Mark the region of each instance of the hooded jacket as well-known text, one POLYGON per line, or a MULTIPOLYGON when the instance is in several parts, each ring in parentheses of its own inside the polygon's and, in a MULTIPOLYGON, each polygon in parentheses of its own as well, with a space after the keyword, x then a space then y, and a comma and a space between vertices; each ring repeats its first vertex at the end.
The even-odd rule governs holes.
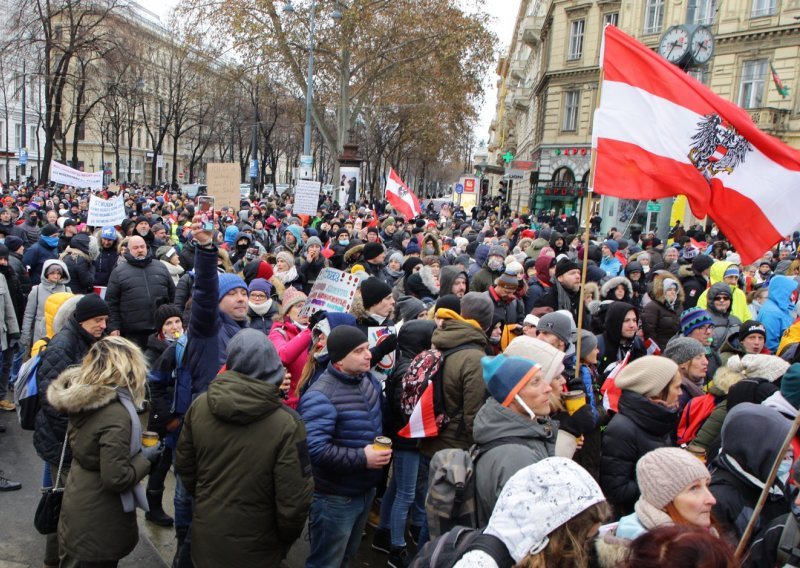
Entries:
POLYGON ((711 286, 708 291, 709 295, 712 300, 707 308, 712 320, 714 323, 714 328, 712 336, 714 349, 718 352, 729 335, 737 333, 742 322, 739 318, 732 314, 732 308, 726 313, 719 312, 714 305, 713 298, 722 293, 730 292, 730 288, 728 284, 721 282, 711 286))
POLYGON ((623 359, 626 353, 630 351, 629 363, 642 356, 646 355, 646 349, 642 340, 638 335, 624 345, 622 344, 621 329, 625 317, 629 311, 633 310, 638 315, 638 310, 630 304, 623 302, 613 302, 607 309, 605 321, 605 328, 603 334, 598 336, 598 346, 599 350, 597 370, 602 376, 610 364, 623 359))
POLYGON ((41 271, 40 284, 33 287, 28 297, 23 321, 20 330, 21 335, 20 342, 23 347, 29 350, 34 343, 45 337, 53 337, 47 334, 45 315, 45 308, 47 300, 52 294, 69 291, 66 285, 70 282, 70 273, 63 261, 51 259, 46 261, 41 271), (48 282, 44 275, 48 268, 56 264, 61 267, 63 278, 57 283, 48 282))
POLYGON ((683 288, 679 281, 670 274, 660 271, 653 276, 650 295, 652 301, 648 302, 641 311, 642 325, 645 337, 650 338, 663 350, 670 339, 677 334, 680 328, 680 314, 682 313, 685 296, 683 288), (664 293, 663 284, 667 277, 678 282, 678 292, 676 301, 670 305, 667 301, 664 293))
POLYGON ((469 323, 455 319, 446 319, 443 324, 442 328, 435 331, 432 338, 433 345, 440 350, 448 350, 467 344, 474 345, 474 348, 463 349, 445 358, 442 374, 445 404, 450 421, 437 437, 423 439, 421 449, 422 454, 430 458, 440 449, 451 448, 467 449, 473 442, 473 426, 475 417, 486 399, 486 388, 480 361, 486 353, 488 341, 485 333, 469 323))
POLYGON ((758 319, 765 327, 767 332, 766 347, 774 354, 779 344, 784 331, 792 325, 794 319, 793 314, 794 306, 791 301, 791 296, 797 288, 797 282, 792 278, 785 276, 777 275, 770 280, 768 288, 769 293, 767 298, 759 312, 758 319))
POLYGON ((69 287, 74 294, 85 294, 93 291, 95 275, 95 267, 90 254, 90 240, 88 235, 84 233, 79 233, 72 237, 70 243, 61 255, 61 259, 64 263, 69 272, 70 278, 69 283, 69 287))
POLYGON ((25 250, 22 261, 30 273, 32 285, 39 284, 42 272, 42 268, 47 260, 58 258, 57 242, 52 244, 47 244, 47 239, 54 239, 57 241, 57 237, 46 237, 42 236, 36 243, 25 250))
POLYGON ((449 265, 441 268, 439 277, 440 283, 439 289, 440 289, 439 295, 445 295, 452 294, 452 287, 459 276, 464 278, 466 286, 465 294, 469 292, 469 278, 467 272, 463 270, 458 266, 449 265))
POLYGON ((98 255, 94 262, 94 285, 99 286, 107 286, 110 276, 118 261, 119 257, 115 243, 112 247, 108 248, 101 247, 98 255))
POLYGON ((482 407, 475 418, 474 429, 474 442, 479 446, 501 438, 513 437, 524 439, 524 443, 520 441, 494 447, 480 457, 475 467, 478 527, 486 525, 497 500, 507 481, 518 471, 526 466, 555 455, 555 445, 558 423, 546 417, 533 420, 501 405, 491 396, 482 407))
MULTIPOLYGON (((709 274, 709 288, 718 283, 722 283, 729 286, 732 294, 731 315, 736 316, 742 322, 747 321, 751 316, 747 303, 747 299, 745 293, 735 285, 729 285, 724 283, 724 273, 733 263, 726 261, 717 261, 711 268, 709 274)), ((708 301, 710 290, 706 289, 699 297, 696 305, 708 310, 708 301)))
MULTIPOLYGON (((306 441, 306 429, 299 415, 282 403, 276 385, 233 371, 226 371, 218 376, 194 402, 186 415, 177 448, 176 469, 187 489, 194 498, 194 514, 192 526, 192 555, 195 565, 254 567, 279 565, 283 554, 301 534, 312 501, 313 485, 306 441)), ((262 355, 254 351, 252 357, 262 355)))
POLYGON ((129 554, 136 546, 139 536, 135 511, 124 512, 121 503, 121 494, 130 490, 150 472, 150 462, 140 453, 131 456, 131 416, 120 401, 116 389, 98 385, 69 387, 74 376, 78 371, 77 367, 62 374, 47 388, 47 398, 54 410, 69 416, 69 444, 73 457, 60 511, 58 534, 60 551, 86 562, 106 562, 120 559, 129 554))

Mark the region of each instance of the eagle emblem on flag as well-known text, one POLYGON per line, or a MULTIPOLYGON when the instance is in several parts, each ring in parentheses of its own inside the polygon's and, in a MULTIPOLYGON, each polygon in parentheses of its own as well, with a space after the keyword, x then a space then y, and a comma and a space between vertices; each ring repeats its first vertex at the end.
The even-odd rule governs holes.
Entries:
POLYGON ((748 152, 753 151, 753 147, 744 136, 740 135, 729 123, 721 118, 718 114, 713 113, 704 116, 697 125, 697 131, 692 137, 692 148, 687 156, 693 164, 708 181, 717 174, 724 172, 730 174, 740 164, 744 162, 748 152))

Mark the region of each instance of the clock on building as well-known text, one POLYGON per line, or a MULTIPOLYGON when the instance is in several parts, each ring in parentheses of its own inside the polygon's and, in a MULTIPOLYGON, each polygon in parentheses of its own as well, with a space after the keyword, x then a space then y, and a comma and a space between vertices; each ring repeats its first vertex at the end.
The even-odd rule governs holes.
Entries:
POLYGON ((691 50, 692 62, 696 65, 702 66, 708 63, 713 55, 714 51, 714 38, 709 26, 698 26, 691 35, 691 50))
POLYGON ((691 56, 691 44, 692 34, 686 25, 676 25, 668 28, 661 38, 658 50, 660 55, 675 65, 682 66, 690 60, 691 56))

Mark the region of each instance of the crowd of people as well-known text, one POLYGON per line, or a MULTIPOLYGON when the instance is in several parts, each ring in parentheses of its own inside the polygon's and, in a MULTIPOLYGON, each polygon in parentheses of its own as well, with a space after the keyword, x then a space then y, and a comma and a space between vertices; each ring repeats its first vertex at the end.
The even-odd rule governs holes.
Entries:
MULTIPOLYGON (((371 545, 392 566, 525 567, 790 566, 800 555, 798 437, 782 451, 800 407, 800 326, 798 302, 800 232, 789 236, 752 265, 745 265, 716 228, 675 226, 665 242, 650 233, 600 232, 596 216, 585 242, 576 217, 551 211, 522 216, 490 203, 467 212, 458 206, 426 207, 417 218, 404 218, 381 203, 344 206, 322 196, 316 216, 293 215, 291 196, 247 200, 204 217, 191 199, 169 188, 121 187, 127 217, 117 226, 87 226, 88 193, 71 188, 10 186, 0 209, 1 410, 16 410, 9 393, 25 362, 35 357, 38 401, 33 440, 46 484, 65 487, 57 531, 44 537, 43 566, 112 568, 137 545, 136 507, 145 509, 147 522, 176 530, 175 567, 277 566, 307 526, 309 540, 307 568, 346 566, 354 560, 369 522, 371 545), (358 286, 345 311, 318 309, 315 284, 328 267, 357 277, 358 286), (471 501, 447 501, 445 474, 458 471, 457 460, 467 464, 471 501), (458 504, 472 503, 467 527, 455 527, 458 504), (164 494, 168 475, 175 476, 175 494, 164 494), (164 499, 174 500, 174 516, 164 510, 164 499), (744 537, 744 555, 733 553, 744 537), (158 444, 142 441, 152 431, 158 444)), ((20 489, 0 450, 0 491, 20 489)))

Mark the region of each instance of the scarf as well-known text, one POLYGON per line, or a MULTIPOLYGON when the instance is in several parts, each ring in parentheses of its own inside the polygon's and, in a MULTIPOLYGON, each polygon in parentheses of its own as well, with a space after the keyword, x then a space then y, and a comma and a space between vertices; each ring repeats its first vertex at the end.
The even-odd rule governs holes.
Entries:
POLYGON ((283 284, 286 284, 292 282, 298 278, 296 267, 292 266, 288 271, 283 272, 279 272, 275 271, 274 276, 278 278, 283 284))
POLYGON ((266 301, 260 304, 255 304, 248 300, 248 305, 251 310, 256 314, 263 317, 268 313, 271 308, 273 303, 273 299, 267 299, 266 301))
POLYGON ((558 309, 560 310, 562 309, 567 311, 572 312, 572 301, 569 296, 567 292, 564 288, 560 283, 556 282, 557 297, 558 309))
MULTIPOLYGON (((142 448, 141 443, 141 425, 130 392, 126 389, 121 388, 117 390, 119 400, 123 406, 129 413, 131 420, 131 430, 130 455, 134 456, 140 452, 142 448)), ((120 494, 124 512, 128 513, 134 512, 136 507, 140 508, 149 513, 149 507, 147 501, 144 487, 137 483, 132 488, 120 494)))

